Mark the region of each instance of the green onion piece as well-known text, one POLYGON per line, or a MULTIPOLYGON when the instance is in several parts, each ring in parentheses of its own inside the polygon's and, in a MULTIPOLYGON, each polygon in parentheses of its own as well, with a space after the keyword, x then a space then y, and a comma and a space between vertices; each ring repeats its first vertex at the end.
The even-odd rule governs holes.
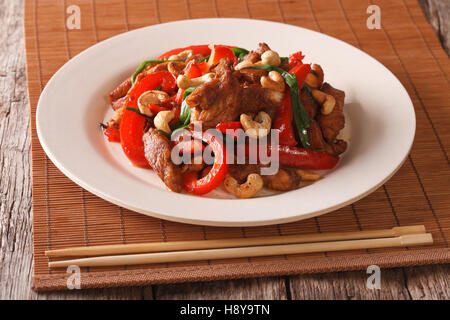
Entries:
POLYGON ((304 148, 309 149, 311 148, 307 130, 310 126, 310 121, 307 113, 305 108, 301 102, 299 90, 297 80, 295 74, 291 74, 284 70, 276 66, 270 65, 262 65, 260 66, 252 66, 251 68, 261 69, 269 71, 276 71, 280 73, 290 88, 292 102, 292 106, 294 115, 294 121, 301 141, 304 148))
POLYGON ((170 139, 171 137, 171 135, 167 133, 166 132, 159 129, 155 129, 156 132, 163 135, 168 138, 170 139))
POLYGON ((179 60, 148 60, 141 63, 141 64, 133 74, 131 78, 132 84, 134 84, 136 79, 137 75, 144 70, 147 65, 151 63, 161 63, 173 61, 181 61, 179 60))
POLYGON ((248 55, 249 51, 243 48, 236 47, 232 48, 231 49, 237 57, 243 53, 248 55))
POLYGON ((309 88, 306 84, 304 84, 303 88, 309 97, 315 104, 320 105, 320 103, 316 100, 312 94, 311 90, 309 88))
POLYGON ((235 47, 236 48, 231 48, 231 49, 235 55, 238 59, 238 63, 242 62, 242 61, 244 58, 249 52, 249 51, 243 48, 235 47))
POLYGON ((300 95, 295 74, 292 75, 295 81, 295 86, 290 86, 291 96, 293 108, 294 122, 295 122, 300 139, 304 148, 311 149, 310 143, 307 130, 310 126, 309 118, 306 110, 301 102, 300 95))
POLYGON ((198 62, 201 63, 204 61, 208 60, 210 56, 211 55, 209 55, 205 57, 198 62))

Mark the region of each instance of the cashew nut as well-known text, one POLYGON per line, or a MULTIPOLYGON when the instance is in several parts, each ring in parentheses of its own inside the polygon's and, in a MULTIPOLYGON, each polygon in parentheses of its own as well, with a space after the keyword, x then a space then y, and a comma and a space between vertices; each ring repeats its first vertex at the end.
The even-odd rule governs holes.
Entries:
POLYGON ((316 89, 320 87, 320 83, 319 80, 316 75, 312 74, 314 73, 309 73, 306 78, 305 81, 305 82, 308 86, 312 88, 316 88, 316 89))
POLYGON ((150 109, 150 105, 153 104, 162 104, 168 102, 170 98, 168 94, 165 92, 157 90, 152 90, 144 92, 140 95, 137 102, 139 110, 142 114, 144 114, 148 116, 152 116, 153 115, 150 109))
POLYGON ((312 90, 312 94, 313 96, 321 105, 322 106, 321 111, 322 114, 327 115, 331 113, 334 109, 336 102, 335 98, 332 96, 324 93, 324 92, 317 90, 312 90))
POLYGON ((314 64, 312 66, 312 70, 307 76, 305 80, 305 83, 312 88, 319 88, 322 86, 324 79, 324 75, 323 70, 320 65, 314 64))
POLYGON ((270 50, 268 50, 261 55, 261 60, 257 62, 253 63, 249 60, 244 60, 235 66, 235 70, 239 70, 251 67, 251 66, 255 66, 268 64, 271 65, 278 66, 281 64, 281 60, 277 52, 270 50))
POLYGON ((224 185, 227 191, 232 194, 240 198, 251 198, 263 188, 264 184, 262 177, 259 174, 253 173, 247 176, 247 180, 243 184, 239 184, 236 179, 228 175, 226 177, 224 181, 224 185))
POLYGON ((186 89, 190 87, 196 87, 205 83, 209 82, 214 79, 215 75, 214 73, 207 73, 203 75, 203 76, 191 79, 190 79, 184 75, 179 75, 177 78, 177 86, 182 89, 186 89))
POLYGON ((169 126, 169 122, 174 119, 174 115, 173 111, 168 110, 170 111, 161 111, 155 116, 154 120, 154 124, 156 128, 169 134, 171 133, 171 130, 169 126))
POLYGON ((239 70, 247 68, 256 65, 249 60, 243 60, 243 61, 239 63, 235 66, 235 70, 239 70))
POLYGON ((267 88, 278 92, 284 92, 285 88, 285 83, 284 79, 279 72, 275 71, 270 71, 268 75, 269 76, 262 76, 260 81, 261 85, 263 88, 267 88))
POLYGON ((271 119, 269 115, 261 110, 256 116, 254 121, 251 116, 246 114, 241 114, 240 121, 247 135, 255 139, 267 136, 271 127, 271 119))
POLYGON ((330 95, 326 95, 326 99, 324 103, 322 105, 321 112, 323 115, 327 115, 331 113, 334 109, 336 102, 335 98, 334 97, 330 95))
POLYGON ((270 95, 269 97, 272 102, 276 104, 280 104, 284 97, 284 92, 280 92, 272 90, 270 91, 270 95))
POLYGON ((167 66, 168 71, 177 77, 178 75, 182 74, 185 67, 186 66, 184 62, 178 61, 171 61, 173 62, 169 62, 167 66))
POLYGON ((319 83, 320 84, 319 87, 321 87, 324 81, 324 74, 323 70, 321 66, 317 64, 313 64, 312 67, 312 72, 318 77, 319 83))
POLYGON ((168 60, 180 60, 185 61, 193 56, 194 54, 193 50, 185 50, 175 55, 170 56, 168 60))
POLYGON ((322 178, 321 177, 319 174, 304 170, 298 169, 296 171, 297 175, 301 177, 303 179, 301 180, 310 181, 316 181, 322 178))
POLYGON ((261 56, 262 65, 263 64, 267 64, 271 65, 278 66, 281 64, 281 60, 278 53, 272 50, 267 50, 269 51, 265 51, 261 56))

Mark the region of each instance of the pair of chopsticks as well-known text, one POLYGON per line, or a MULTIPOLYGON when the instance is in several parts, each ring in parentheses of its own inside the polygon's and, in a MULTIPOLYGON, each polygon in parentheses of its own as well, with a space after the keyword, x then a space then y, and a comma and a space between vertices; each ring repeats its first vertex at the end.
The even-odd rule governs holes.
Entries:
POLYGON ((46 251, 45 254, 50 257, 72 257, 89 256, 86 258, 49 262, 49 268, 67 267, 71 265, 76 265, 80 267, 109 266, 116 266, 206 260, 252 257, 335 251, 426 245, 433 243, 432 234, 426 233, 425 226, 414 226, 396 227, 389 229, 366 231, 312 234, 234 239, 165 242, 121 245, 110 245, 79 247, 46 251))

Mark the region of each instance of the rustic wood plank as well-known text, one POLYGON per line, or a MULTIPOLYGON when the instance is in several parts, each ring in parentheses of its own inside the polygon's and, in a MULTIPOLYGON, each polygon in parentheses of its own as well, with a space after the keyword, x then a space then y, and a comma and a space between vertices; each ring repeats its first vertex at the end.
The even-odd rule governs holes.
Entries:
MULTIPOLYGON (((414 268, 401 268, 382 271, 382 291, 367 290, 365 284, 367 277, 364 271, 285 277, 164 285, 150 287, 102 289, 46 293, 36 293, 31 290, 32 264, 32 239, 29 111, 26 90, 25 58, 22 23, 23 9, 21 1, 0 0, 0 89, 0 299, 184 299, 285 299, 289 298, 300 299, 450 299, 450 266, 430 266, 414 268)), ((429 0, 425 2, 440 2, 429 0)))
POLYGON ((177 284, 173 284, 157 286, 155 293, 155 299, 160 299, 164 300, 169 299, 210 299, 214 300, 219 299, 232 299, 236 300, 249 299, 273 300, 288 299, 284 278, 279 277, 274 278, 244 279, 240 280, 220 281, 195 283, 177 284))
POLYGON ((32 224, 31 201, 30 144, 29 110, 26 85, 25 59, 23 29, 23 9, 21 1, 0 0, 0 61, 0 240, 0 299, 149 299, 153 298, 151 287, 145 288, 126 288, 100 289, 85 291, 75 291, 60 293, 36 293, 31 290, 32 272, 32 224))
POLYGON ((291 277, 290 286, 292 294, 292 299, 326 299, 349 300, 359 299, 370 300, 374 299, 393 300, 408 300, 431 299, 448 300, 450 297, 450 266, 446 265, 435 265, 429 266, 405 268, 385 269, 381 269, 381 290, 367 289, 366 282, 369 276, 365 271, 341 272, 333 274, 333 278, 329 274, 307 275, 291 277))
POLYGON ((346 300, 365 299, 363 300, 382 299, 409 300, 411 297, 407 287, 406 288, 402 268, 392 269, 381 270, 381 290, 371 290, 366 287, 366 282, 369 275, 364 271, 342 272, 334 273, 332 278, 328 274, 307 275, 291 277, 290 285, 292 294, 292 299, 313 299, 346 300))
POLYGON ((450 1, 436 0, 418 0, 428 20, 439 37, 444 48, 450 56, 450 1))
POLYGON ((404 273, 406 285, 412 299, 416 300, 423 299, 430 300, 428 299, 450 300, 450 265, 434 265, 430 266, 417 268, 404 268, 404 273))
POLYGON ((22 7, 19 1, 0 0, 0 57, 0 198, 0 237, 1 241, 0 252, 0 297, 4 298, 22 296, 29 291, 32 262, 32 240, 30 154, 29 113, 26 86, 24 44, 22 28, 22 7))

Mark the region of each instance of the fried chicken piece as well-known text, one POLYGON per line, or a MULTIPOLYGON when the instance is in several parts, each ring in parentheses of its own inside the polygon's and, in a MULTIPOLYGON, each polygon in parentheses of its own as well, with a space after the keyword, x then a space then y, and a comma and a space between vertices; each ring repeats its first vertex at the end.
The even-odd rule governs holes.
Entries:
POLYGON ((272 93, 270 89, 263 88, 258 84, 246 86, 240 83, 239 79, 233 72, 233 62, 229 59, 223 59, 215 69, 216 74, 216 78, 209 82, 200 86, 188 96, 187 101, 192 110, 191 119, 191 123, 198 122, 202 122, 204 129, 215 127, 218 123, 237 121, 241 113, 256 113, 263 110, 272 115, 277 105, 273 100, 272 93))
POLYGON ((316 151, 320 151, 322 150, 326 152, 331 154, 335 154, 334 150, 324 139, 321 128, 315 120, 311 119, 310 122, 310 127, 308 130, 308 135, 310 140, 311 148, 316 151))
POLYGON ((324 83, 321 89, 321 91, 334 97, 336 101, 335 107, 331 113, 327 115, 318 115, 317 119, 323 133, 325 140, 330 143, 334 143, 339 132, 344 128, 345 124, 345 118, 343 112, 344 102, 345 96, 345 92, 334 88, 328 83, 324 83))
POLYGON ((318 113, 319 107, 309 96, 305 91, 306 90, 301 90, 300 94, 300 98, 303 105, 308 114, 309 119, 314 119, 318 113))
MULTIPOLYGON (((280 191, 286 191, 293 190, 297 189, 300 185, 301 178, 293 169, 289 168, 280 168, 276 174, 272 175, 260 175, 263 179, 265 187, 275 190, 280 191)), ((248 175, 253 174, 251 173, 261 174, 261 169, 262 165, 256 164, 237 164, 233 165, 229 165, 228 174, 234 178, 240 184, 244 183, 247 179, 248 175)))
POLYGON ((245 83, 245 82, 249 84, 259 84, 260 82, 261 77, 266 76, 267 76, 267 72, 266 70, 258 69, 240 69, 242 70, 237 70, 232 74, 235 76, 245 83))
POLYGON ((145 156, 153 170, 154 170, 163 181, 169 189, 175 192, 182 192, 184 188, 183 185, 182 177, 180 168, 171 162, 171 157, 172 145, 168 138, 156 130, 151 128, 143 137, 145 156))
POLYGON ((265 52, 272 49, 265 43, 259 43, 258 46, 259 47, 255 50, 250 51, 244 58, 244 60, 248 60, 254 63, 260 60, 261 60, 261 55, 265 52))
POLYGON ((228 168, 228 174, 235 179, 240 184, 244 183, 247 179, 248 175, 255 173, 260 174, 260 166, 256 164, 230 164, 228 168))
POLYGON ((118 108, 114 108, 114 102, 126 96, 132 85, 131 80, 131 78, 128 78, 119 85, 119 86, 109 93, 108 97, 110 102, 112 105, 114 110, 118 108))
POLYGON ((263 175, 262 177, 264 181, 264 185, 269 188, 274 190, 283 191, 288 191, 297 189, 300 185, 301 177, 297 175, 295 171, 289 168, 280 168, 275 175, 263 175))

